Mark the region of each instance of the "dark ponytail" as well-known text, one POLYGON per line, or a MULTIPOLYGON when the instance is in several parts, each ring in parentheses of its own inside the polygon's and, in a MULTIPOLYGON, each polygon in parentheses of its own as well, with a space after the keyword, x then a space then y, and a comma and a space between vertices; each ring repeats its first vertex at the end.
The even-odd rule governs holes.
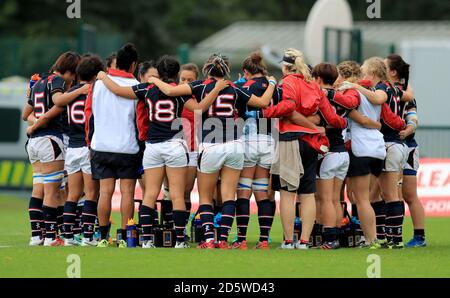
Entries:
POLYGON ((248 71, 251 75, 260 74, 267 75, 267 67, 263 61, 263 57, 262 54, 258 51, 254 52, 252 52, 243 62, 242 69, 248 71))
POLYGON ((396 54, 392 54, 387 57, 389 69, 391 70, 395 70, 397 73, 399 79, 402 86, 405 90, 408 86, 410 73, 410 65, 404 61, 402 57, 396 54))
POLYGON ((177 81, 178 74, 180 70, 180 65, 178 61, 175 57, 167 56, 169 55, 165 55, 160 58, 159 58, 157 63, 156 64, 156 68, 160 77, 161 80, 168 83, 175 82, 177 81))

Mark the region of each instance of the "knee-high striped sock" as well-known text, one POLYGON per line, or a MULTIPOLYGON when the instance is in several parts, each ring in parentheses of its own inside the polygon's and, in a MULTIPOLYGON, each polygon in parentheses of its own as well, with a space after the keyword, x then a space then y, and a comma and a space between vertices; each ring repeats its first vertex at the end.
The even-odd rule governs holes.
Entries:
POLYGON ((200 205, 199 208, 198 212, 200 215, 200 217, 203 229, 204 235, 204 240, 207 241, 214 240, 214 214, 213 209, 211 205, 200 205))
POLYGON ((42 232, 43 227, 44 229, 44 221, 42 208, 43 202, 43 201, 44 200, 33 197, 31 197, 29 203, 29 215, 31 227, 32 237, 38 237, 42 238, 43 237, 42 232))
POLYGON ((173 218, 175 227, 176 241, 179 242, 183 242, 185 241, 185 237, 186 217, 186 211, 184 210, 173 210, 173 218))
POLYGON ((159 215, 156 205, 154 210, 153 208, 153 226, 158 226, 159 224, 159 215))
POLYGON ((64 235, 64 206, 59 206, 56 208, 57 212, 57 230, 59 233, 59 235, 64 235))
POLYGON ((222 210, 222 214, 220 230, 220 241, 227 241, 229 233, 233 224, 233 222, 236 210, 236 205, 234 200, 232 201, 228 201, 224 203, 223 202, 222 210))
POLYGON ((73 234, 76 235, 80 234, 82 231, 82 213, 84 204, 84 200, 83 202, 79 202, 77 206, 76 211, 75 224, 73 228, 73 234))
POLYGON ((395 202, 386 203, 387 210, 386 215, 386 223, 387 237, 392 237, 392 241, 395 243, 399 243, 403 241, 402 236, 402 227, 404 218, 402 208, 402 202, 399 201, 395 202))
POLYGON ((42 210, 43 208, 43 213, 45 224, 46 234, 46 238, 50 238, 54 240, 56 238, 57 224, 57 208, 54 208, 43 205, 42 210))
POLYGON ((260 228, 260 236, 259 241, 268 241, 269 236, 271 228, 273 223, 274 215, 274 203, 267 199, 268 200, 264 200, 257 203, 258 207, 258 220, 260 228))
POLYGON ((140 219, 139 221, 143 230, 143 240, 146 241, 153 239, 154 234, 153 227, 154 220, 153 218, 155 209, 149 207, 142 204, 140 207, 140 219))
POLYGON ((75 202, 66 201, 66 202, 64 206, 63 218, 64 228, 64 236, 69 239, 73 239, 73 233, 74 235, 73 229, 75 224, 77 205, 77 203, 75 202))
POLYGON ((271 202, 271 215, 274 217, 276 213, 276 200, 274 199, 274 200, 269 202, 271 202))
POLYGON ((402 215, 405 216, 406 209, 405 205, 405 201, 401 201, 402 211, 402 215))
POLYGON ((92 240, 94 232, 95 232, 95 225, 97 217, 97 204, 95 201, 91 201, 86 199, 84 203, 84 204, 82 212, 83 232, 83 237, 92 240))
POLYGON ((173 214, 173 205, 171 201, 167 200, 163 200, 161 203, 161 204, 162 205, 161 212, 163 212, 163 221, 164 225, 167 225, 172 227, 174 223, 173 214))
POLYGON ((377 239, 380 240, 385 240, 386 238, 386 204, 383 200, 378 202, 374 203, 371 204, 376 216, 376 223, 377 239))
POLYGON ((241 242, 245 240, 246 240, 247 230, 249 221, 250 213, 250 200, 248 199, 242 198, 236 200, 236 220, 238 237, 238 241, 241 242))

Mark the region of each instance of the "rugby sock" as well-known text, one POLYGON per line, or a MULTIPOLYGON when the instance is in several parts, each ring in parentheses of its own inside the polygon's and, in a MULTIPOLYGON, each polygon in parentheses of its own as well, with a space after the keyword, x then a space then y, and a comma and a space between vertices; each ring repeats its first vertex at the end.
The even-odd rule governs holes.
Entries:
POLYGON ((140 205, 140 217, 139 221, 143 230, 143 240, 146 241, 151 240, 153 237, 153 227, 154 221, 153 217, 155 213, 154 209, 144 205, 140 205))
POLYGON ((76 213, 75 224, 73 228, 73 234, 76 235, 81 233, 82 229, 82 212, 84 204, 84 201, 81 205, 80 202, 77 206, 76 213))
POLYGON ((54 240, 56 238, 57 222, 57 208, 54 208, 43 205, 42 207, 45 224, 46 234, 46 238, 50 238, 54 240))
POLYGON ((223 202, 222 211, 222 215, 220 229, 220 238, 219 236, 220 241, 227 241, 229 233, 233 224, 233 220, 235 215, 236 209, 236 203, 233 199, 232 201, 228 201, 224 203, 223 202))
POLYGON ((414 238, 420 240, 425 240, 425 230, 423 229, 414 229, 414 238))
POLYGON ((126 242, 127 238, 127 229, 121 229, 121 234, 122 240, 125 240, 126 242))
POLYGON ((405 202, 403 201, 401 201, 402 211, 403 216, 405 216, 406 209, 405 206, 405 202))
POLYGON ((404 217, 402 213, 402 202, 398 201, 394 202, 386 203, 387 210, 386 215, 386 228, 388 240, 391 236, 394 243, 398 243, 402 242, 402 229, 403 221, 404 217))
POLYGON ((153 226, 158 226, 159 224, 159 216, 158 211, 155 207, 155 209, 153 209, 153 226))
POLYGON ((276 211, 276 201, 274 200, 269 202, 271 202, 271 214, 274 218, 276 211))
POLYGON ((378 202, 374 203, 371 204, 376 216, 376 223, 377 239, 380 240, 385 240, 386 238, 386 204, 383 200, 378 202))
POLYGON ((64 236, 69 239, 73 239, 73 233, 74 235, 73 229, 75 224, 77 205, 77 203, 75 202, 66 201, 65 205, 64 206, 63 218, 64 226, 64 236))
POLYGON ((84 238, 88 238, 88 239, 92 240, 95 229, 95 224, 97 216, 97 203, 93 201, 87 200, 85 200, 82 212, 83 232, 83 234, 84 238))
POLYGON ((173 205, 171 201, 167 200, 163 200, 162 202, 161 200, 162 209, 161 207, 161 212, 163 212, 163 221, 164 225, 167 225, 172 227, 174 223, 173 216, 173 205))
POLYGON ((261 201, 257 203, 258 207, 258 220, 260 228, 260 236, 259 241, 268 241, 270 232, 273 222, 274 217, 275 201, 271 201, 267 199, 261 201))
POLYGON ((107 240, 108 236, 109 228, 109 226, 99 226, 100 233, 101 237, 101 240, 107 240))
POLYGON ((250 214, 250 200, 241 198, 236 200, 236 219, 238 238, 238 242, 242 242, 242 241, 246 240, 246 237, 249 220, 250 214))
POLYGON ((198 212, 200 215, 200 217, 204 233, 204 239, 205 241, 214 240, 214 214, 213 209, 211 205, 200 205, 199 208, 198 212))
MULTIPOLYGON (((63 217, 64 211, 64 206, 59 206, 55 209, 57 209, 57 226, 59 233, 59 235, 64 235, 64 215, 63 217)), ((76 210, 74 213, 75 214, 76 210)))
POLYGON ((175 228, 176 240, 177 242, 181 242, 185 241, 185 236, 186 216, 186 211, 182 210, 173 210, 173 217, 175 228))
POLYGON ((42 232, 43 227, 44 229, 43 206, 43 201, 44 200, 33 197, 31 197, 29 203, 29 216, 31 225, 32 237, 43 237, 42 232))

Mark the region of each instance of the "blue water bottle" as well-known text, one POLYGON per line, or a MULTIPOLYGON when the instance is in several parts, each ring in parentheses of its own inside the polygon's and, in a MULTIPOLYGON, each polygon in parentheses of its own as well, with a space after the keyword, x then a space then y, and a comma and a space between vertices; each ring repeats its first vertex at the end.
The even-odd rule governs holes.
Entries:
POLYGON ((129 248, 133 248, 137 246, 137 228, 135 223, 133 219, 129 219, 127 223, 126 230, 127 228, 127 247, 129 248))

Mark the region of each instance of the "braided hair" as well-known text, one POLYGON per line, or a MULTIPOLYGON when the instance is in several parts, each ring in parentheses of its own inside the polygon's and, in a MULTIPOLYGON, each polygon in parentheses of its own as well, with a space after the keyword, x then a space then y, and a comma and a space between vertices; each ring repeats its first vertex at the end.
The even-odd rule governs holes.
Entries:
POLYGON ((202 71, 205 77, 206 76, 218 77, 221 78, 226 77, 230 75, 231 69, 230 71, 229 59, 225 56, 221 54, 212 54, 208 59, 204 65, 202 71))

